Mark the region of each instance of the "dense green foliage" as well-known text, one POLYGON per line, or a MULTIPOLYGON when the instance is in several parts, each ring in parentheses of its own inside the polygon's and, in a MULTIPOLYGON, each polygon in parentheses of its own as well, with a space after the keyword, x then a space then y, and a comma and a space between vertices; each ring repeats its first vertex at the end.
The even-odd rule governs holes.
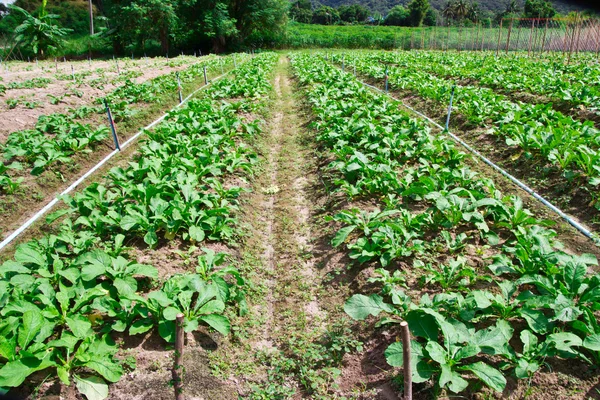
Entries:
POLYGON ((270 88, 268 75, 276 60, 275 56, 264 54, 241 66, 236 72, 236 78, 222 80, 207 90, 204 96, 170 113, 166 120, 147 136, 137 155, 127 166, 110 169, 105 184, 93 183, 79 194, 64 199, 68 207, 49 217, 49 221, 63 217, 54 234, 19 245, 12 260, 6 261, 0 269, 0 392, 20 386, 33 372, 44 370, 65 385, 74 385, 89 400, 100 400, 108 397, 108 382, 118 382, 124 372, 121 361, 115 357, 118 347, 110 336, 113 331, 135 336, 155 329, 166 342, 174 342, 175 315, 182 312, 185 317, 184 330, 189 333, 203 325, 223 334, 230 333, 230 323, 226 313, 246 313, 245 282, 236 268, 226 265, 226 255, 205 248, 196 260, 190 260, 191 271, 161 279, 155 267, 139 263, 128 255, 127 240, 140 239, 154 248, 159 240, 172 240, 177 236, 188 248, 194 243, 229 239, 235 232, 235 215, 241 188, 234 186, 223 187, 225 177, 249 175, 257 156, 243 143, 259 131, 257 122, 247 122, 242 114, 255 108, 270 88))
MULTIPOLYGON (((302 55, 292 57, 298 78, 305 87, 314 118, 312 124, 329 163, 326 167, 337 187, 357 208, 369 203, 369 209, 351 208, 329 216, 328 220, 342 223, 331 244, 341 248, 356 264, 376 268, 365 288, 370 293, 353 295, 345 304, 345 312, 357 321, 376 316, 374 328, 396 331, 394 324, 407 321, 413 338, 410 344, 413 382, 420 393, 431 390, 432 397, 473 390, 481 393, 481 383, 498 392, 504 392, 508 378, 531 379, 536 372, 561 359, 569 365, 595 366, 600 358, 600 327, 595 312, 600 306, 600 275, 590 270, 599 264, 593 255, 566 253, 555 238, 556 233, 547 227, 549 222, 536 219, 518 196, 503 195, 493 181, 470 169, 467 156, 446 136, 431 133, 425 122, 413 119, 400 109, 398 102, 365 88, 350 74, 325 63, 323 55, 302 55), (418 287, 409 281, 418 278, 418 287)), ((396 342, 386 347, 385 356, 389 365, 400 368, 403 362, 402 343, 396 342)), ((378 69, 382 62, 371 58, 364 67, 378 69)))

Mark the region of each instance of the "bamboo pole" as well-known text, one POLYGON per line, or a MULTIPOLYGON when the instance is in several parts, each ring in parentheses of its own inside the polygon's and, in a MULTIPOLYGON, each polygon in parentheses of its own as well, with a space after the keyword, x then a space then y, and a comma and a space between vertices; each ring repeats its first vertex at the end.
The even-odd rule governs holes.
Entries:
POLYGON ((596 25, 596 51, 597 59, 599 59, 600 57, 600 21, 598 21, 596 25))
POLYGON ((447 30, 447 34, 446 47, 445 51, 448 51, 449 47, 450 37, 450 26, 448 22, 447 30))
POLYGON ((508 54, 510 42, 512 30, 513 25, 514 21, 515 20, 511 19, 511 24, 510 24, 508 33, 506 47, 506 51, 505 49, 506 54, 508 54))
POLYGON ((503 20, 501 18, 500 25, 498 35, 497 49, 496 53, 496 57, 498 57, 499 53, 501 38, 502 28, 503 24, 503 20))
POLYGON ((528 45, 528 58, 531 54, 531 52, 533 40, 534 27, 535 19, 533 19, 531 24, 529 40, 528 45))
POLYGON ((577 14, 576 17, 576 22, 574 26, 573 31, 570 42, 568 57, 568 59, 567 63, 570 64, 573 49, 576 33, 577 25, 579 18, 579 14, 577 14))
POLYGON ((175 394, 175 400, 184 400, 182 375, 183 367, 182 359, 183 361, 184 335, 184 314, 177 314, 176 319, 176 336, 175 343, 174 366, 172 372, 173 383, 175 394))
POLYGON ((548 25, 548 19, 546 19, 544 31, 543 35, 542 44, 541 54, 543 54, 545 50, 546 40, 548 25))
POLYGON ((424 49, 424 42, 425 30, 423 26, 421 29, 421 47, 420 47, 423 51, 424 49))
POLYGON ((400 322, 403 351, 403 359, 404 381, 404 400, 412 400, 412 381, 411 360, 411 356, 410 335, 408 323, 405 321, 400 322))
POLYGON ((583 27, 583 18, 581 17, 579 18, 577 39, 576 48, 576 54, 579 54, 579 50, 581 45, 580 42, 581 38, 581 34, 583 27))

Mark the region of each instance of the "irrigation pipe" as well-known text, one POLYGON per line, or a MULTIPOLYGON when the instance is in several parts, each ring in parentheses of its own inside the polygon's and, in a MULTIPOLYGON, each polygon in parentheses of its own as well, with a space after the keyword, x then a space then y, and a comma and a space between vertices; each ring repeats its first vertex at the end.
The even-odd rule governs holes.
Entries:
POLYGON ((358 80, 363 85, 381 93, 400 103, 404 107, 427 121, 441 130, 466 149, 475 155, 488 165, 519 187, 562 218, 581 233, 590 239, 595 243, 598 244, 600 240, 590 231, 536 192, 524 183, 494 163, 475 149, 469 145, 457 136, 426 115, 405 104, 402 100, 394 97, 377 87, 358 80))
MULTIPOLYGON (((0 243, 0 251, 2 250, 16 238, 52 208, 59 202, 59 198, 71 192, 106 163, 113 157, 121 151, 115 149, 110 153, 87 172, 73 183, 47 204, 28 220, 0 243)), ((198 92, 208 87, 213 82, 222 78, 235 69, 232 69, 217 77, 195 90, 180 103, 151 123, 139 131, 120 146, 122 150, 133 142, 146 131, 152 128, 164 120, 170 112, 180 107, 198 92)))

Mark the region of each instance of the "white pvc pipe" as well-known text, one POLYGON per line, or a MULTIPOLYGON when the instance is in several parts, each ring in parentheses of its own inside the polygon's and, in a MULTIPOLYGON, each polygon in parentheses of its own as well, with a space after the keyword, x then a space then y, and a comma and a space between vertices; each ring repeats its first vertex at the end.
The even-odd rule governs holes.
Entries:
MULTIPOLYGON (((82 176, 73 183, 47 204, 28 220, 0 243, 0 251, 3 249, 35 222, 56 205, 59 201, 59 197, 67 194, 72 191, 119 152, 118 150, 114 150, 82 176)), ((231 70, 215 78, 206 85, 204 85, 194 91, 189 95, 179 104, 139 131, 120 146, 122 150, 133 142, 147 130, 152 128, 165 119, 169 112, 180 107, 190 99, 193 95, 209 86, 212 82, 220 79, 233 70, 231 70)))

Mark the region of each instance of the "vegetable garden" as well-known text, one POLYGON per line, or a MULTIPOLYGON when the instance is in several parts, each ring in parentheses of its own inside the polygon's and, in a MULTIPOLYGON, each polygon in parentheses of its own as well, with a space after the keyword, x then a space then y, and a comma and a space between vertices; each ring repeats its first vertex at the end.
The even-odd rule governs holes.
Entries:
MULTIPOLYGON (((31 194, 38 176, 61 175, 56 191, 80 176, 72 165, 99 161, 112 147, 111 131, 103 114, 106 100, 119 127, 132 126, 126 138, 177 102, 178 79, 192 98, 173 108, 161 122, 143 130, 143 139, 101 168, 82 189, 61 196, 61 202, 2 253, 0 269, 0 391, 21 399, 55 395, 92 400, 110 398, 173 398, 179 398, 235 399, 391 399, 408 392, 403 375, 410 374, 414 399, 462 396, 466 398, 597 398, 600 355, 598 246, 483 164, 445 133, 404 107, 398 97, 436 120, 443 121, 452 95, 454 113, 448 128, 518 177, 527 180, 575 218, 582 216, 594 234, 598 226, 600 170, 599 94, 595 87, 600 68, 582 56, 570 66, 548 59, 447 52, 320 51, 314 52, 239 54, 168 60, 178 69, 138 82, 136 62, 108 78, 104 70, 6 84, 6 92, 69 80, 68 89, 94 85, 111 86, 104 97, 64 112, 40 115, 33 129, 11 132, 2 147, 0 199, 5 204, 31 194), (402 322, 408 322, 410 343, 400 336, 402 322), (560 200, 569 195, 581 196, 586 204, 560 200)), ((38 210, 30 204, 3 210, 3 219, 19 225, 24 214, 38 210)))

